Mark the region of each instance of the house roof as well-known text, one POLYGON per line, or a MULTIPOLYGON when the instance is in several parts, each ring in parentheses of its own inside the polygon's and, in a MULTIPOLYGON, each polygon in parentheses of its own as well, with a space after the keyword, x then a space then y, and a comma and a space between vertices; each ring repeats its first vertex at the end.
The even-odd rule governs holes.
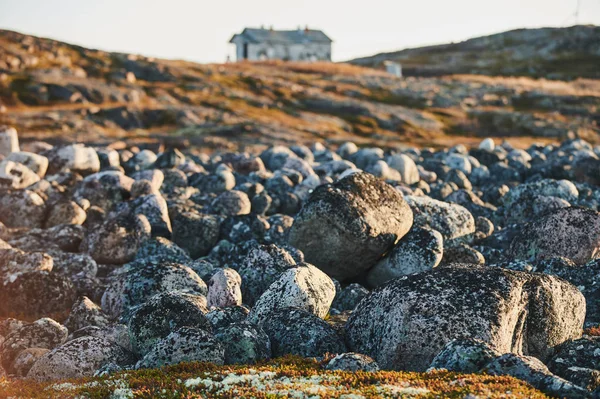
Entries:
POLYGON ((278 30, 251 28, 245 28, 241 34, 236 34, 231 38, 230 43, 233 43, 236 38, 240 36, 247 41, 253 43, 293 44, 304 43, 331 43, 332 41, 327 35, 320 30, 305 29, 291 30, 286 31, 278 30))

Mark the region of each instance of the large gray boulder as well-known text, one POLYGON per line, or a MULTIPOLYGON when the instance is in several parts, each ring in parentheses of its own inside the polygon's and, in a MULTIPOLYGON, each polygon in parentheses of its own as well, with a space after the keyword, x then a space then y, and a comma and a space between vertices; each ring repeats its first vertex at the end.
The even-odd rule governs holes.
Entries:
POLYGON ((44 154, 49 160, 48 173, 52 174, 68 170, 86 175, 98 172, 100 169, 100 161, 98 155, 94 149, 81 144, 73 144, 65 146, 56 146, 44 154))
POLYGON ((491 348, 502 353, 511 352, 535 356, 545 361, 553 354, 555 347, 569 339, 581 337, 585 311, 585 299, 578 289, 566 281, 552 276, 459 264, 454 264, 422 273, 396 279, 374 291, 358 305, 345 326, 347 341, 351 350, 373 357, 383 369, 424 371, 447 343, 454 339, 467 338, 476 338, 488 343, 491 348))
POLYGON ((533 222, 522 227, 518 234, 513 238, 507 256, 529 261, 559 256, 567 258, 580 265, 600 256, 600 213, 591 209, 570 207, 559 209, 533 222))
POLYGON ((331 276, 342 281, 356 277, 368 270, 401 238, 409 231, 413 221, 412 212, 400 193, 391 186, 367 173, 355 173, 334 183, 320 186, 313 192, 297 216, 290 232, 289 243, 303 251, 307 262, 312 263, 331 276))
POLYGON ((16 129, 3 125, 5 126, 0 126, 0 155, 5 156, 9 155, 10 153, 19 151, 20 147, 19 146, 18 135, 16 129))

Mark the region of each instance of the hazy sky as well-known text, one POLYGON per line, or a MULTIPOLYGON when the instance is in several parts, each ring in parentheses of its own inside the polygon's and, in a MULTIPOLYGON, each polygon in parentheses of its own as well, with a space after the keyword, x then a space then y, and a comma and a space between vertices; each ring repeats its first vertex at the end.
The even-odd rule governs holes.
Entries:
MULTIPOLYGON (((228 54, 233 55, 233 47, 228 42, 231 36, 245 27, 273 26, 277 29, 294 29, 300 25, 324 30, 334 41, 333 58, 337 61, 410 47, 464 40, 476 36, 522 27, 567 26, 575 24, 576 0, 360 0, 165 0, 0 0, 0 28, 14 30, 105 50, 128 52, 161 57, 193 60, 203 62, 223 62, 228 54)), ((600 25, 600 0, 581 0, 578 23, 600 25)))

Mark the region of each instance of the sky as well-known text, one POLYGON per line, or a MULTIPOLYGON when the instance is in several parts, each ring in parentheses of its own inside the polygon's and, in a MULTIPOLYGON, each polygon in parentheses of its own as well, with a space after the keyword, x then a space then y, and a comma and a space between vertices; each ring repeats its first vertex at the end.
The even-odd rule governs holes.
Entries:
POLYGON ((232 35, 242 31, 244 27, 272 26, 276 29, 295 29, 299 26, 322 30, 334 40, 332 53, 334 61, 341 61, 382 52, 426 45, 461 41, 470 38, 525 27, 570 26, 577 23, 600 25, 600 0, 579 0, 579 16, 575 18, 578 0, 365 0, 163 0, 0 0, 0 28, 59 40, 91 48, 202 62, 224 62, 228 55, 234 56, 234 46, 228 43, 232 35))

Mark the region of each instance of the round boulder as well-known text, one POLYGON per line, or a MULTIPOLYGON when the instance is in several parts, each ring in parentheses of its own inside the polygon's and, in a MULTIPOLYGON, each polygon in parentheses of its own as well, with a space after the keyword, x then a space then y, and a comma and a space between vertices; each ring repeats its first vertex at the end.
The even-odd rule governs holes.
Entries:
POLYGON ((334 183, 320 186, 313 192, 298 214, 290 232, 289 241, 291 245, 303 251, 307 261, 315 265, 331 276, 342 281, 356 277, 369 269, 401 238, 410 230, 413 220, 412 212, 401 194, 388 184, 367 173, 355 173, 334 183))

